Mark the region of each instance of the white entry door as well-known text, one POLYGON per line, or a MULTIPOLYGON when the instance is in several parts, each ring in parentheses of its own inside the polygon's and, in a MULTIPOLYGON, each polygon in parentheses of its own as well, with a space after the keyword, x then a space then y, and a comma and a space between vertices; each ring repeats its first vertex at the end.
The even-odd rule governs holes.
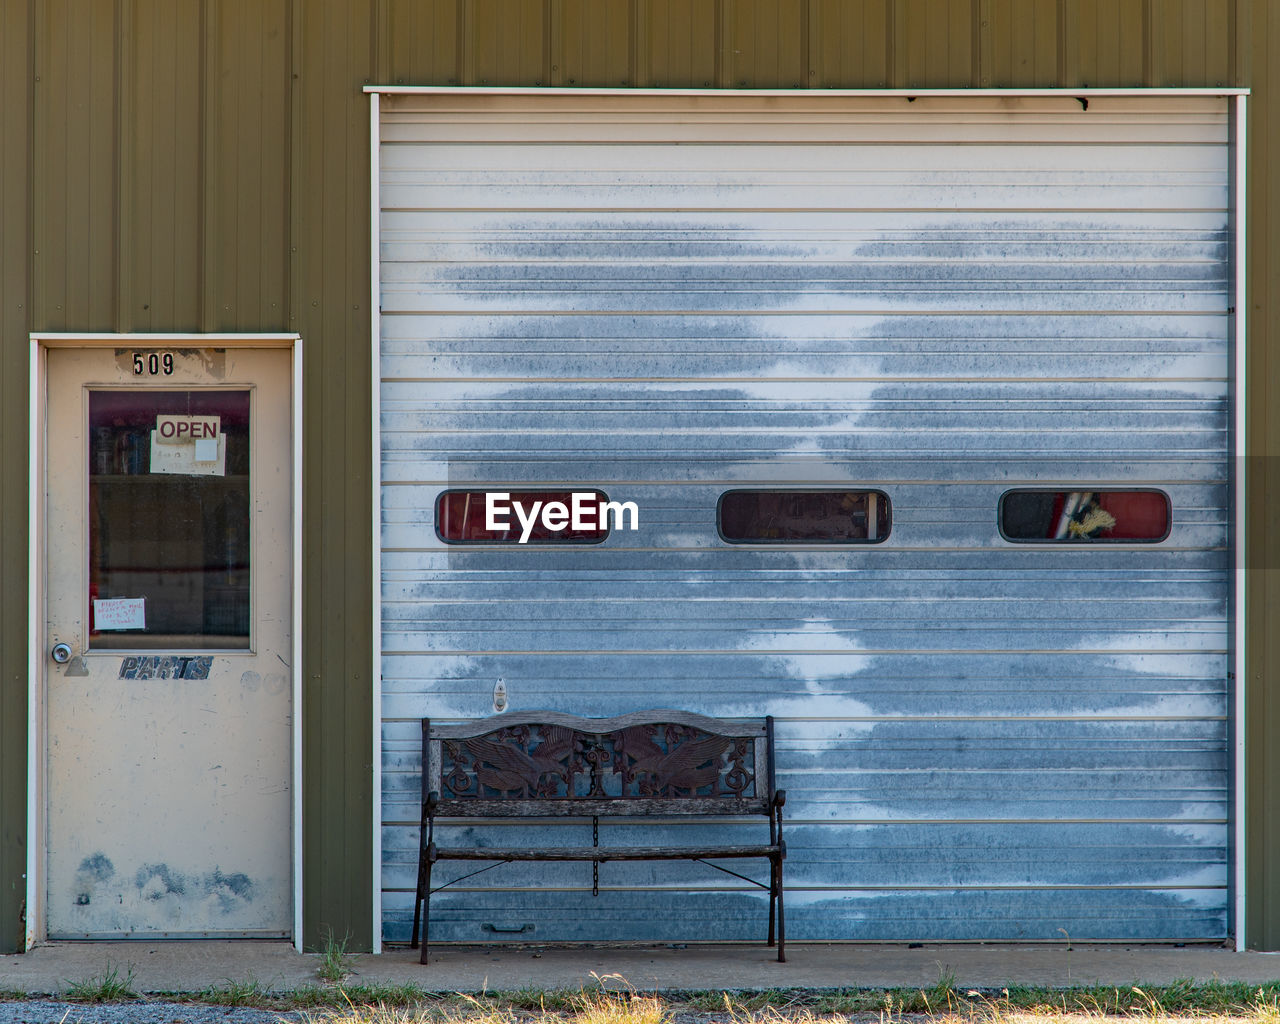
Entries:
POLYGON ((289 935, 292 927, 291 832, 291 375, 288 349, 51 348, 47 364, 45 499, 46 676, 44 681, 47 934, 51 938, 289 935))

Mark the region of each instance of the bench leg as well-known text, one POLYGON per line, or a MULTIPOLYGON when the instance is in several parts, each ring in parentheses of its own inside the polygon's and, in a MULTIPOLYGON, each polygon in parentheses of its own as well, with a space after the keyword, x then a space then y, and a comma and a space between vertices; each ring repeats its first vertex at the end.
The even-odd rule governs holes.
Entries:
POLYGON ((770 862, 769 918, 768 923, 768 936, 767 945, 772 948, 775 944, 775 920, 778 885, 778 865, 776 860, 771 856, 770 862))
POLYGON ((427 864, 425 851, 420 850, 415 897, 414 914, 410 948, 418 949, 419 940, 420 914, 425 892, 424 874, 427 864))
POLYGON ((785 950, 785 920, 782 878, 782 863, 780 858, 777 863, 777 909, 778 931, 778 962, 786 963, 785 950))
POLYGON ((429 905, 431 892, 430 885, 433 862, 429 857, 426 862, 423 886, 423 921, 420 963, 424 965, 428 963, 429 928, 429 905))

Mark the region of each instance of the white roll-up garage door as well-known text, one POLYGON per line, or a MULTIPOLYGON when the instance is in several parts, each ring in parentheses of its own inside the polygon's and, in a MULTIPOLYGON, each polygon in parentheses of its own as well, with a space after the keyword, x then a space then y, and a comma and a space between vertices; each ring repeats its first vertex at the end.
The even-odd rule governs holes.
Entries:
MULTIPOLYGON (((788 790, 788 935, 807 939, 1205 939, 1228 934, 1230 489, 1228 128, 1226 101, 1217 98, 611 96, 383 95, 380 160, 384 937, 407 939, 417 852, 419 717, 452 721, 490 714, 499 679, 511 707, 610 716, 653 706, 777 718, 779 785, 788 790), (641 528, 590 546, 446 546, 435 534, 434 501, 444 489, 597 489, 638 504, 641 528), (876 489, 892 503, 889 538, 878 544, 726 543, 716 528, 720 495, 738 489, 876 489), (1171 520, 1164 540, 1039 544, 1000 530, 1001 495, 1022 488, 1059 496, 1120 490, 1167 494, 1171 520)), ((696 864, 603 864, 595 898, 588 864, 505 865, 432 899, 433 940, 762 939, 764 895, 696 864)), ((497 824, 467 829, 477 842, 575 845, 590 825, 548 825, 519 839, 497 824)), ((650 822, 631 829, 697 831, 705 826, 650 822)), ((726 827, 753 842, 755 822, 726 827)))

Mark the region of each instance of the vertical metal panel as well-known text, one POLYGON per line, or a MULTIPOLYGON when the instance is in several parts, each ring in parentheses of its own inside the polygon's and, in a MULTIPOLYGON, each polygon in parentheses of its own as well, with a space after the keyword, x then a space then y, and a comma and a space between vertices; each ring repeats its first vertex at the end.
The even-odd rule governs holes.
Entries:
POLYGON ((118 126, 117 27, 113 0, 93 0, 89 4, 67 0, 54 0, 38 7, 35 112, 35 321, 47 330, 112 330, 116 321, 118 126))
POLYGON ((310 948, 323 943, 326 925, 351 931, 353 945, 368 949, 372 944, 371 839, 373 824, 371 782, 372 655, 367 613, 371 600, 370 409, 368 285, 369 237, 368 104, 360 90, 373 69, 373 1, 293 0, 295 82, 292 113, 291 236, 293 247, 290 327, 301 333, 308 348, 304 372, 304 720, 304 941, 310 948))
MULTIPOLYGON (((1095 938, 1222 938, 1227 926, 1228 279, 1226 113, 1224 100, 1027 100, 770 98, 768 120, 750 98, 608 100, 570 95, 532 99, 388 98, 381 158, 384 927, 391 940, 406 932, 418 787, 415 719, 483 715, 498 677, 515 706, 601 714, 670 703, 713 714, 773 713, 778 720, 780 784, 789 790, 793 933, 809 938, 1049 938, 1060 927, 1095 938), (648 523, 593 550, 445 548, 433 535, 433 496, 448 485, 564 485, 571 481, 638 502, 648 523), (883 547, 853 551, 726 547, 711 519, 719 491, 774 479, 813 484, 862 481, 892 493, 895 530, 883 547), (995 507, 1005 487, 1093 478, 1165 487, 1174 499, 1174 533, 1162 547, 1055 550, 1006 544, 995 530, 995 507)), ((748 938, 760 911, 755 898, 677 868, 608 870, 598 905, 561 866, 528 868, 444 895, 433 918, 443 938, 483 939, 483 929, 537 921, 539 939, 686 939, 675 904, 717 915, 726 936, 748 938)))
POLYGON ((984 63, 981 85, 996 87, 1047 88, 1058 84, 1058 0, 987 0, 983 20, 988 21, 989 43, 982 55, 984 63))
POLYGON ((1064 50, 1064 85, 1095 86, 1141 86, 1144 82, 1144 55, 1143 20, 1144 0, 1064 0, 1062 23, 1065 30, 1062 43, 1064 50))
POLYGON ((622 87, 634 84, 631 41, 633 25, 633 0, 561 0, 555 42, 558 54, 559 73, 564 84, 581 86, 622 87))
POLYGON ((894 86, 903 88, 966 87, 977 85, 977 42, 975 30, 979 0, 896 0, 893 6, 893 46, 894 86))
POLYGON ((25 896, 27 841, 27 647, 25 625, 28 581, 26 549, 27 539, 26 459, 28 433, 23 398, 28 361, 25 337, 29 321, 31 224, 30 189, 32 82, 30 5, 23 3, 0 4, 0 139, 6 140, 0 147, 0 578, 5 582, 0 588, 0 953, 22 949, 24 938, 21 914, 25 896))
POLYGON ((202 233, 199 229, 201 204, 201 82, 191 69, 201 67, 203 32, 199 19, 166 0, 135 0, 126 9, 130 22, 125 31, 131 58, 122 65, 122 95, 125 101, 120 204, 120 331, 195 330, 198 326, 202 233))
POLYGON ((1150 26, 1153 66, 1149 84, 1160 86, 1172 82, 1185 86, 1215 86, 1229 84, 1229 54, 1235 5, 1229 0, 1150 0, 1150 26))
POLYGON ((382 32, 379 42, 379 81, 392 84, 457 85, 460 80, 459 56, 461 51, 460 12, 464 4, 457 0, 384 0, 379 26, 382 32))
POLYGON ((557 78, 563 69, 551 67, 548 50, 548 24, 553 3, 549 0, 463 0, 463 84, 483 86, 546 84, 563 84, 557 78))
POLYGON ((809 0, 723 0, 725 83, 736 88, 807 88, 809 84, 809 0))
POLYGON ((641 5, 641 18, 647 26, 647 42, 646 61, 650 78, 648 83, 656 87, 676 88, 685 87, 714 87, 724 84, 717 78, 720 61, 717 40, 717 0, 637 0, 641 5))
POLYGON ((892 23, 890 0, 818 0, 812 5, 811 26, 811 63, 817 74, 810 80, 817 88, 882 88, 890 85, 892 36, 889 30, 892 23))
POLYGON ((210 15, 200 34, 204 52, 198 60, 207 67, 202 97, 203 163, 194 179, 202 185, 205 220, 200 304, 204 330, 224 331, 258 330, 266 326, 294 330, 285 320, 288 303, 290 131, 290 37, 288 0, 220 0, 209 6, 210 15))

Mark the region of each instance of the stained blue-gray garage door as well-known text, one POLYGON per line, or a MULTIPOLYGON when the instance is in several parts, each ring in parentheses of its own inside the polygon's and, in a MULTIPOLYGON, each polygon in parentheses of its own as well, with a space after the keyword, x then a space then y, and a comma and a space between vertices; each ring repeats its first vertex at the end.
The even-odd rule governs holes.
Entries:
MULTIPOLYGON (((1230 541, 1230 152, 1226 101, 1215 98, 936 97, 493 95, 446 93, 381 96, 380 161, 383 931, 387 940, 407 939, 414 885, 419 789, 419 716, 451 721, 490 714, 499 679, 512 707, 609 716, 652 706, 777 719, 779 784, 788 791, 787 916, 794 939, 1218 939, 1228 934, 1230 541), (600 490, 638 504, 641 527, 592 546, 445 545, 434 530, 436 496, 446 489, 600 490), (716 528, 720 495, 738 490, 879 490, 891 503, 890 535, 881 543, 726 543, 716 528), (1052 503, 1115 490, 1168 495, 1168 537, 1056 543, 1001 531, 1001 496, 1041 488, 1052 503)), ((764 894, 697 864, 604 864, 594 899, 589 865, 509 865, 473 878, 432 899, 432 936, 445 940, 759 939, 766 911, 764 894)), ((590 824, 557 824, 529 841, 571 846, 589 836, 590 824)), ((511 843, 513 825, 467 827, 475 842, 511 843)), ((645 821, 627 834, 704 827, 645 821)), ((713 826, 748 836, 758 823, 713 826)))

